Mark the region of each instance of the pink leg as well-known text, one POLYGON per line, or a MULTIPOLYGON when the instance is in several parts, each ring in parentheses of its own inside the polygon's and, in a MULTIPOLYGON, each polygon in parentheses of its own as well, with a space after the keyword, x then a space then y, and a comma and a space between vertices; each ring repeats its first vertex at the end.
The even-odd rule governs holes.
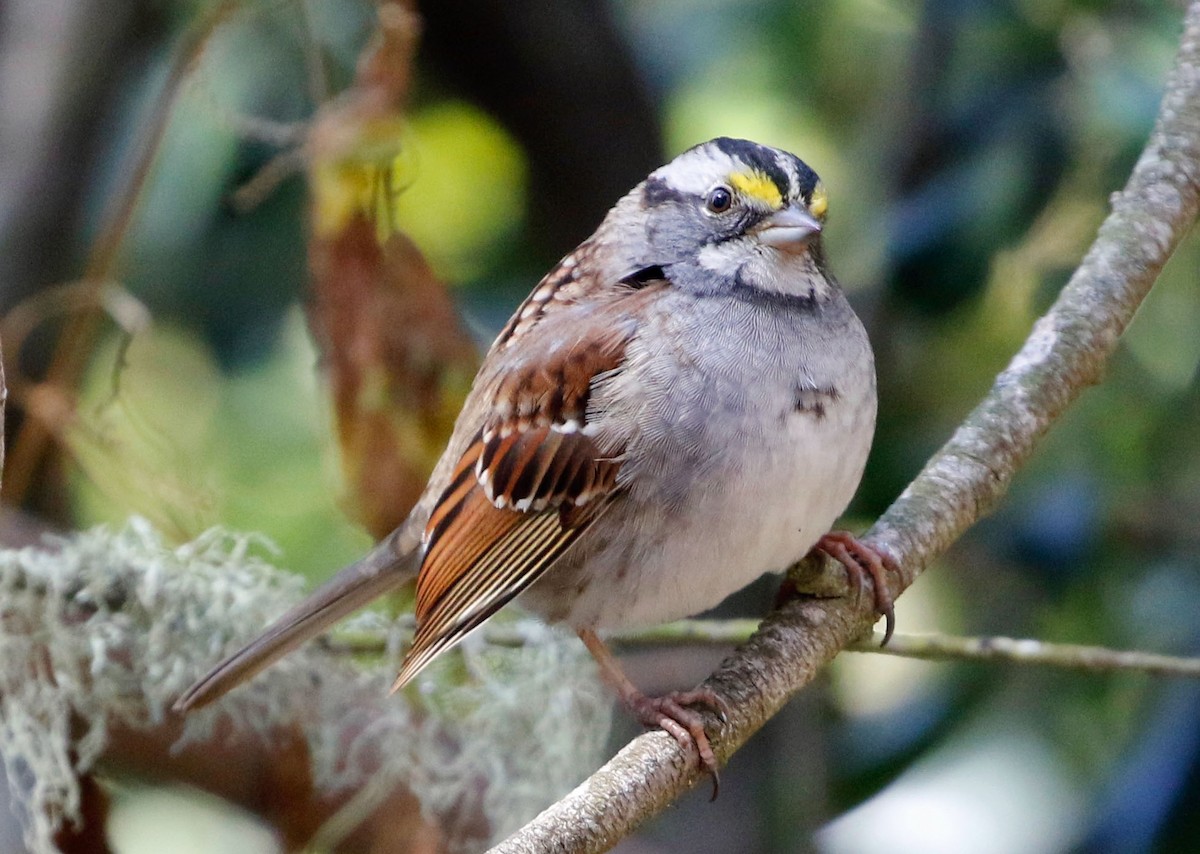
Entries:
POLYGON ((713 783, 712 799, 716 799, 719 789, 718 764, 705 731, 702 714, 686 706, 705 705, 714 710, 722 721, 726 720, 727 705, 723 699, 710 689, 671 692, 661 697, 647 697, 630 681, 609 649, 592 630, 584 629, 577 633, 599 665, 603 677, 618 694, 623 702, 640 723, 648 727, 660 727, 671 735, 685 752, 696 751, 701 768, 711 776, 713 783))

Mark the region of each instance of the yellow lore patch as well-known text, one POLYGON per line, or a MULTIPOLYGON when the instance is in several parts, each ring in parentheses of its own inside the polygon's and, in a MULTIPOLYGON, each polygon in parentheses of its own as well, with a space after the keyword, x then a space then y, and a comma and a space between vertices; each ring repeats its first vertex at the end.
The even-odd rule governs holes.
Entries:
POLYGON ((828 197, 827 192, 822 183, 818 182, 813 190, 809 207, 812 214, 819 219, 824 218, 828 207, 828 197))
POLYGON ((762 203, 772 210, 779 210, 783 204, 782 196, 776 184, 764 175, 756 172, 735 172, 729 176, 729 183, 736 190, 745 196, 758 201, 762 203))

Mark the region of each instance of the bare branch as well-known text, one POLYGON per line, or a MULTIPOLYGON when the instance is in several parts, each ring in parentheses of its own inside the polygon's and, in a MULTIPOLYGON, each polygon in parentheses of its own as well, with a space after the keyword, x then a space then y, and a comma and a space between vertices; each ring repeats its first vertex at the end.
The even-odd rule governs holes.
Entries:
POLYGON ((1002 637, 960 637, 937 634, 895 634, 887 647, 879 648, 883 633, 876 633, 871 639, 855 643, 846 648, 850 652, 871 653, 926 660, 1001 661, 1098 672, 1133 671, 1158 675, 1200 678, 1200 658, 1171 656, 1139 651, 1130 651, 1083 645, 1050 643, 1037 640, 1002 637))
MULTIPOLYGON (((967 637, 942 634, 895 633, 886 647, 882 646, 883 632, 875 632, 869 637, 852 642, 845 651, 923 660, 944 661, 952 660, 1017 663, 1097 672, 1134 671, 1156 675, 1200 678, 1200 657, 1183 657, 1140 651, 995 636, 967 637)), ((617 633, 610 640, 619 647, 659 647, 677 645, 734 645, 746 642, 759 627, 758 619, 686 619, 640 630, 617 633)), ((339 637, 324 644, 325 651, 335 655, 384 655, 389 643, 381 631, 363 635, 339 637)), ((526 635, 518 626, 505 624, 485 627, 483 635, 489 644, 499 647, 521 647, 529 641, 526 635)))
MULTIPOLYGON (((872 544, 890 551, 905 566, 901 589, 998 501, 1042 437, 1073 400, 1100 379, 1106 361, 1173 250, 1192 227, 1200 207, 1200 1, 1188 6, 1184 35, 1151 136, 1125 188, 1112 197, 1112 209, 1091 248, 1049 312, 1036 323, 1029 338, 985 398, 867 535, 872 544)), ((719 667, 706 684, 725 696, 733 710, 727 725, 709 724, 716 751, 724 761, 834 656, 866 631, 872 616, 846 599, 798 599, 768 617, 754 636, 719 667)), ((492 851, 507 854, 539 852, 596 852, 606 850, 699 781, 699 774, 667 734, 653 731, 634 740, 596 774, 492 851)))
MULTIPOLYGON (((1134 671, 1157 675, 1200 678, 1200 657, 1181 657, 1134 650, 1119 650, 1096 646, 1054 643, 1037 640, 994 636, 966 637, 941 634, 895 633, 886 647, 881 646, 883 632, 875 632, 870 636, 847 645, 846 651, 922 660, 1008 662, 1097 672, 1134 671)), ((631 646, 675 644, 735 644, 747 641, 757 628, 759 621, 748 619, 710 620, 683 620, 644 630, 619 634, 613 638, 617 644, 631 646)), ((511 631, 506 635, 487 633, 489 643, 502 644, 510 638, 519 641, 511 631)))

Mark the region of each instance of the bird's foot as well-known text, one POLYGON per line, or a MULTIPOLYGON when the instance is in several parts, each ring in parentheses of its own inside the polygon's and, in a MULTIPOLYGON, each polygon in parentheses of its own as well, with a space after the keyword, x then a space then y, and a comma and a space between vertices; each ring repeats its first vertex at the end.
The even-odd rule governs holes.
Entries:
POLYGON ((646 727, 659 727, 671 735, 687 754, 695 750, 701 769, 710 775, 713 784, 711 800, 715 800, 719 791, 719 778, 717 761, 704 728, 703 716, 700 712, 688 706, 707 706, 716 713, 723 723, 727 720, 727 704, 718 694, 708 688, 684 691, 675 691, 659 697, 649 697, 639 692, 624 696, 623 700, 634 716, 646 727))
POLYGON ((715 712, 723 723, 728 719, 728 703, 713 690, 704 688, 672 692, 660 697, 647 697, 627 677, 615 657, 593 629, 584 628, 578 630, 579 637, 596 660, 602 676, 616 691, 625 705, 644 726, 661 728, 671 735, 687 755, 695 751, 702 770, 711 776, 713 783, 712 799, 716 799, 719 789, 718 764, 705 730, 702 713, 687 706, 707 706, 715 712))
POLYGON ((875 612, 885 618, 885 633, 881 646, 886 645, 891 638, 895 627, 894 602, 887 579, 888 572, 897 573, 901 570, 892 556, 863 543, 847 531, 831 531, 823 536, 813 548, 835 559, 845 567, 851 586, 856 590, 856 596, 861 598, 865 585, 865 577, 870 576, 873 591, 875 612))

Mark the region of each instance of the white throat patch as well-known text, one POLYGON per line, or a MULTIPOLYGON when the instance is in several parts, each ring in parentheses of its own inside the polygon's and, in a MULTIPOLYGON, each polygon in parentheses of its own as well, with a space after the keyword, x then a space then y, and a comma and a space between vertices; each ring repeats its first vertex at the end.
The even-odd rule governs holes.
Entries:
POLYGON ((806 297, 810 296, 823 297, 829 293, 829 284, 810 252, 793 253, 783 251, 761 244, 752 237, 744 237, 705 246, 701 250, 697 259, 702 268, 713 273, 724 281, 740 280, 742 284, 767 292, 806 297))

